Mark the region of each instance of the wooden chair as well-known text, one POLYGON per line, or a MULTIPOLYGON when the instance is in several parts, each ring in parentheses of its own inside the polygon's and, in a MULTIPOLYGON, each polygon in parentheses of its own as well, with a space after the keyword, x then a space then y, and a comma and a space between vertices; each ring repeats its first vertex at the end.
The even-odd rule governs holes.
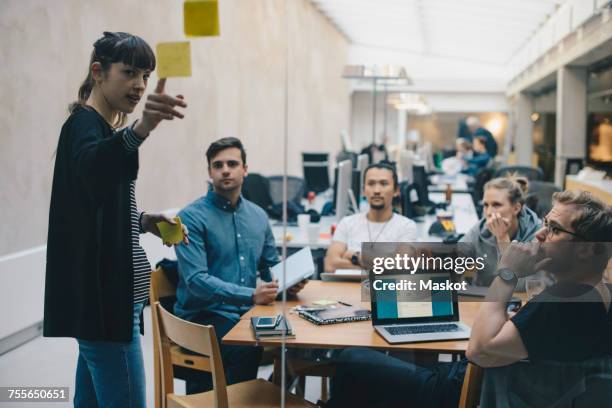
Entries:
MULTIPOLYGON (((246 407, 252 408, 281 406, 281 389, 277 386, 262 379, 248 381, 227 386, 219 347, 213 326, 205 326, 183 320, 173 315, 156 302, 152 307, 159 327, 158 347, 160 362, 162 408, 176 408, 181 407, 190 408, 200 407, 231 408, 246 407), (172 354, 171 349, 175 344, 202 355, 208 356, 213 382, 213 390, 208 392, 183 396, 174 394, 173 380, 172 354)), ((293 408, 304 407, 315 408, 313 404, 287 392, 285 406, 293 408)))
MULTIPOLYGON (((160 332, 158 320, 154 308, 151 306, 152 320, 153 343, 154 359, 154 385, 155 407, 160 408, 164 406, 161 389, 161 374, 159 340, 160 332)), ((171 364, 190 369, 209 372, 211 371, 209 358, 204 356, 199 356, 185 353, 178 345, 170 345, 170 354, 171 364)), ((150 290, 150 304, 153 305, 164 298, 176 296, 176 287, 166 276, 162 268, 152 271, 150 290)))
MULTIPOLYGON (((321 399, 325 401, 328 397, 327 379, 333 375, 335 368, 332 363, 321 363, 289 359, 287 363, 291 376, 298 377, 297 393, 303 396, 306 376, 320 376, 322 385, 321 399)), ((152 271, 150 289, 150 304, 152 305, 164 298, 176 297, 176 286, 167 277, 162 267, 152 271)), ((186 353, 176 345, 171 348, 172 364, 178 366, 190 369, 210 372, 210 366, 208 357, 199 356, 186 353)), ((154 382, 155 408, 162 408, 162 397, 160 385, 161 378, 160 373, 160 365, 158 345, 159 327, 155 318, 155 312, 151 307, 152 319, 154 361, 154 382)), ((280 371, 280 361, 277 348, 264 348, 264 359, 269 360, 280 371)), ((274 379, 274 384, 281 385, 280 379, 277 375, 274 379)))
POLYGON ((469 361, 467 367, 465 374, 458 407, 461 408, 473 408, 477 407, 480 401, 480 395, 483 376, 483 369, 469 361))

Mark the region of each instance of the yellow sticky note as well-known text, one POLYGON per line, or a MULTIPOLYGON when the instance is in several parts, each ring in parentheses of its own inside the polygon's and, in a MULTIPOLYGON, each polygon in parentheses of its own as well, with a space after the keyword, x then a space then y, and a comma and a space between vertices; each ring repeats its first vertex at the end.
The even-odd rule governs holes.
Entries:
POLYGON ((164 221, 156 223, 162 237, 163 242, 171 244, 177 244, 183 241, 183 234, 180 217, 177 216, 172 219, 178 223, 174 225, 164 221))
POLYGON ((219 27, 218 4, 218 0, 186 0, 184 3, 184 31, 186 36, 219 36, 219 27))
POLYGON ((159 78, 180 77, 186 77, 191 76, 191 63, 190 42, 167 42, 165 43, 158 43, 156 47, 157 61, 157 73, 159 78))

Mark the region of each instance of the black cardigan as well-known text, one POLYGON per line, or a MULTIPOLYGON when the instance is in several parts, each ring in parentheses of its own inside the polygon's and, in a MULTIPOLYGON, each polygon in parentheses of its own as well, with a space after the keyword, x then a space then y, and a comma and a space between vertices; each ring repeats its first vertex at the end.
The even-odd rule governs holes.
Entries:
POLYGON ((128 342, 132 339, 133 323, 133 268, 130 220, 130 182, 136 179, 138 171, 138 152, 127 152, 123 144, 123 132, 114 132, 104 119, 93 109, 78 108, 63 124, 57 148, 49 215, 43 336, 52 337, 72 337, 87 340, 128 342))

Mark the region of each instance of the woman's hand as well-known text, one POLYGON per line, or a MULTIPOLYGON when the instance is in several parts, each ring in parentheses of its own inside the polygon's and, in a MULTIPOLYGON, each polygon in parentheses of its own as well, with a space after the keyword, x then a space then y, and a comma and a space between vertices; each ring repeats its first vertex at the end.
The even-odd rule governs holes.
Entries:
MULTIPOLYGON (((144 213, 141 218, 141 226, 143 231, 151 233, 161 238, 161 234, 156 224, 163 221, 170 223, 168 224, 176 225, 176 221, 172 218, 165 215, 161 213, 144 213)), ((187 227, 183 224, 181 224, 183 233, 183 241, 187 246, 189 243, 188 235, 189 233, 187 227)), ((168 246, 172 246, 172 244, 164 243, 164 245, 168 246)))
POLYGON ((136 135, 141 138, 146 138, 152 130, 154 130, 162 120, 173 120, 175 116, 181 119, 185 116, 174 108, 178 106, 184 108, 187 106, 182 95, 178 95, 173 97, 165 93, 164 89, 166 78, 159 79, 154 93, 148 95, 142 117, 136 124, 133 129, 136 135))
POLYGON ((509 232, 510 226, 510 220, 501 216, 499 213, 493 213, 490 219, 485 224, 487 228, 496 238, 498 242, 510 242, 509 232))

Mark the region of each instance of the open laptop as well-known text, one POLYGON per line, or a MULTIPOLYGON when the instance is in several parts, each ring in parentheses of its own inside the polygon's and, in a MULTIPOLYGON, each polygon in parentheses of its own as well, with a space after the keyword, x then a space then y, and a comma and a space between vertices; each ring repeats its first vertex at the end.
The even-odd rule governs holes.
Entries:
POLYGON ((278 280, 279 287, 278 291, 281 292, 310 277, 315 273, 315 265, 313 260, 311 251, 309 247, 305 247, 288 257, 284 261, 277 264, 270 269, 273 278, 278 280), (287 265, 285 270, 286 279, 283 279, 283 264, 287 265))
POLYGON ((374 290, 374 280, 392 281, 413 280, 419 288, 419 280, 425 280, 430 279, 435 282, 443 282, 447 279, 451 281, 451 274, 444 272, 421 274, 406 274, 370 276, 370 287, 372 315, 372 322, 376 331, 389 343, 399 343, 433 341, 457 339, 466 339, 470 337, 471 329, 459 320, 459 311, 456 293, 450 290, 388 291, 374 290))

